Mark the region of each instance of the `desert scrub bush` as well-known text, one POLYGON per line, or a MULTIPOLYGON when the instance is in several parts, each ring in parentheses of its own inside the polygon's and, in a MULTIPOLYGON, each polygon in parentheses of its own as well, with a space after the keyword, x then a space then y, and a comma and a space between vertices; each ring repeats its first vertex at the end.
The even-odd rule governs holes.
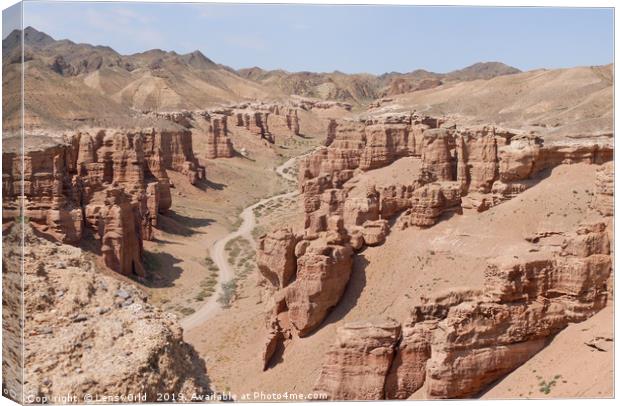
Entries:
POLYGON ((180 307, 178 310, 179 313, 185 316, 188 316, 194 313, 195 311, 194 309, 186 307, 180 307))
POLYGON ((237 279, 233 279, 229 281, 222 284, 222 291, 220 295, 216 301, 221 304, 223 308, 229 308, 233 301, 236 294, 237 284, 237 279))
POLYGON ((255 240, 256 240, 266 233, 267 232, 267 228, 264 226, 255 226, 253 230, 252 231, 252 235, 255 240))
POLYGON ((212 273, 217 273, 219 270, 217 266, 213 261, 209 255, 207 255, 204 260, 204 264, 209 272, 212 273))
POLYGON ((203 301, 209 296, 205 290, 200 290, 202 291, 198 292, 194 298, 197 301, 203 301))
POLYGON ((547 381, 543 380, 542 377, 538 376, 536 377, 540 380, 539 383, 539 391, 547 395, 551 392, 552 387, 556 386, 557 380, 561 378, 561 375, 555 375, 551 380, 547 381))
POLYGON ((204 260, 204 264, 207 270, 207 276, 199 283, 200 291, 195 295, 194 299, 197 301, 203 301, 211 296, 215 293, 215 287, 217 284, 217 278, 219 270, 217 266, 210 257, 207 255, 204 260))

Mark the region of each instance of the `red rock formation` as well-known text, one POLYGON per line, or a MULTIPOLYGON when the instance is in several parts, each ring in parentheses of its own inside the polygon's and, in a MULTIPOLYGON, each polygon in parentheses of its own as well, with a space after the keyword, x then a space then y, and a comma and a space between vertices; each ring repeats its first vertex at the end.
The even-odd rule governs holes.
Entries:
POLYGON ((307 244, 302 255, 297 258, 297 268, 296 279, 288 287, 285 293, 286 302, 290 322, 300 336, 306 335, 317 327, 327 315, 329 310, 338 303, 344 291, 349 279, 352 266, 352 248, 348 245, 338 245, 330 243, 321 237, 307 244))
MULTIPOLYGON (((432 298, 422 298, 422 303, 412 309, 410 322, 406 323, 395 354, 394 346, 398 339, 398 323, 388 327, 362 323, 338 329, 337 343, 329 350, 316 386, 317 392, 325 394, 331 399, 350 400, 407 398, 424 386, 429 398, 463 398, 475 396, 488 385, 520 365, 545 346, 548 339, 571 323, 583 321, 606 306, 611 263, 609 239, 603 223, 580 226, 576 232, 566 236, 560 251, 543 243, 536 252, 519 256, 501 257, 489 262, 482 291, 467 289, 451 289, 432 298)), ((559 233, 547 233, 542 238, 559 233)))
POLYGON ((276 288, 284 288, 295 274, 296 268, 295 247, 298 239, 289 227, 273 231, 261 237, 258 243, 257 258, 256 258, 259 270, 265 278, 276 288))
POLYGON ((451 150, 454 143, 454 136, 451 131, 441 128, 424 130, 422 142, 422 172, 429 175, 431 180, 442 181, 450 181, 455 180, 453 166, 453 160, 451 150))
POLYGON ((457 161, 457 176, 456 180, 462 184, 462 191, 475 191, 483 193, 490 193, 493 183, 498 178, 498 159, 496 138, 494 128, 483 127, 475 130, 463 131, 459 134, 456 141, 457 161))
POLYGON ((336 131, 338 124, 336 120, 331 119, 329 122, 327 132, 326 139, 324 143, 324 146, 330 146, 333 142, 336 136, 336 131))
POLYGON ((276 290, 271 293, 270 309, 267 320, 267 335, 262 356, 263 364, 266 368, 279 342, 294 335, 304 336, 316 329, 343 295, 351 273, 353 252, 341 218, 334 216, 327 219, 327 230, 311 237, 306 236, 302 238, 296 236, 288 229, 279 230, 262 237, 259 242, 257 257, 260 271, 276 290))
POLYGON ((378 220, 380 213, 380 196, 375 187, 373 186, 368 189, 364 197, 347 197, 344 203, 343 212, 343 216, 345 227, 349 228, 353 226, 360 226, 369 220, 378 220))
POLYGON ((499 179, 506 183, 530 178, 534 173, 536 163, 539 159, 541 147, 541 139, 530 136, 519 136, 511 138, 510 144, 503 146, 498 149, 499 166, 499 179))
POLYGON ((375 117, 366 121, 364 130, 366 139, 365 147, 360 158, 360 167, 363 171, 379 168, 387 165, 401 157, 409 155, 409 137, 411 129, 411 115, 383 115, 385 116, 375 117))
POLYGON ((599 163, 611 159, 611 147, 602 140, 563 144, 554 141, 547 147, 535 134, 519 135, 507 130, 485 126, 457 129, 455 124, 441 119, 413 114, 384 114, 365 118, 329 122, 326 148, 320 148, 300 162, 299 181, 306 218, 305 226, 310 234, 325 231, 327 216, 342 214, 356 249, 363 240, 359 227, 366 220, 386 219, 407 209, 406 215, 398 222, 403 226, 413 225, 427 227, 433 225, 445 211, 461 212, 463 208, 482 211, 513 197, 526 189, 529 180, 542 170, 564 163, 588 162, 599 163), (385 186, 379 193, 379 210, 374 200, 350 195, 345 183, 357 173, 386 166, 402 156, 421 156, 422 166, 420 178, 411 180, 410 184, 385 186))
POLYGON ((109 268, 127 275, 146 276, 141 259, 143 247, 139 229, 141 225, 134 216, 134 209, 122 188, 112 187, 104 190, 105 197, 103 202, 88 204, 85 209, 88 223, 101 241, 101 252, 105 265, 109 268))
POLYGON ((401 398, 406 397, 422 386, 425 375, 428 396, 442 398, 469 397, 474 396, 489 384, 523 363, 545 345, 545 340, 573 322, 583 321, 606 305, 607 297, 607 283, 611 270, 611 259, 609 255, 609 241, 603 223, 579 228, 576 233, 567 237, 560 253, 554 256, 549 249, 522 259, 513 257, 496 259, 490 263, 486 272, 483 292, 466 291, 456 292, 431 300, 413 309, 412 332, 401 342, 404 360, 391 371, 389 396, 401 398), (412 342, 416 351, 409 351, 412 342), (430 346, 430 357, 428 351, 426 345, 430 346))
MULTIPOLYGON (((157 213, 164 213, 171 205, 170 187, 165 168, 180 170, 193 179, 204 176, 204 168, 199 168, 191 150, 191 132, 160 132, 154 129, 145 131, 97 130, 78 132, 64 136, 26 135, 27 148, 24 154, 24 215, 36 231, 59 241, 74 244, 91 235, 99 242, 105 265, 122 274, 145 276, 141 263, 142 240, 152 238, 152 227, 157 225, 157 213)), ((6 202, 14 201, 21 192, 21 154, 9 149, 3 153, 3 187, 6 202)), ((6 203, 3 210, 3 223, 12 222, 19 215, 19 206, 6 203)))
POLYGON ((461 205, 461 199, 460 184, 456 182, 441 182, 427 184, 414 190, 411 199, 411 208, 407 210, 400 220, 401 227, 406 227, 412 225, 420 227, 429 227, 436 224, 442 214, 452 210, 459 210, 461 205))
POLYGON ((193 128, 192 122, 195 118, 193 112, 183 110, 185 111, 167 112, 143 111, 144 114, 155 117, 162 118, 180 125, 186 128, 193 128))
POLYGON ((207 140, 206 157, 210 159, 222 158, 229 158, 234 156, 234 150, 231 139, 226 135, 228 131, 227 126, 227 117, 224 115, 217 116, 213 115, 208 117, 209 125, 208 129, 207 140))
POLYGON ((364 223, 361 231, 365 246, 374 246, 383 244, 389 231, 388 221, 384 219, 376 220, 373 221, 369 220, 364 223))
POLYGON ((613 205, 614 183, 614 169, 613 162, 608 162, 597 168, 595 186, 593 206, 594 209, 604 216, 613 216, 614 209, 613 205))
POLYGON ((192 144, 192 133, 188 130, 173 131, 152 129, 154 130, 144 133, 144 148, 146 156, 155 155, 159 155, 164 168, 173 170, 181 173, 187 176, 188 181, 193 184, 201 180, 205 179, 205 168, 199 165, 198 161, 194 156, 192 144))
POLYGON ((412 206, 412 199, 414 190, 420 186, 415 184, 405 185, 396 184, 380 188, 379 192, 380 200, 380 212, 381 218, 388 219, 401 212, 404 211, 412 206))
POLYGON ((313 109, 329 110, 330 109, 342 109, 346 111, 351 111, 352 105, 349 103, 337 101, 325 101, 321 100, 302 97, 297 97, 293 96, 295 97, 291 97, 291 105, 294 107, 298 107, 304 110, 309 111, 313 109))
POLYGON ((400 325, 392 320, 370 322, 348 323, 338 329, 336 342, 326 354, 322 369, 314 390, 328 399, 337 400, 378 400, 384 398, 384 382, 395 352, 395 347, 400 337, 400 325))
POLYGON ((432 322, 421 322, 411 326, 404 326, 402 333, 402 338, 390 369, 385 381, 385 397, 388 399, 406 399, 413 393, 423 386, 426 376, 426 364, 431 355, 431 348, 430 344, 431 332, 435 327, 432 322))

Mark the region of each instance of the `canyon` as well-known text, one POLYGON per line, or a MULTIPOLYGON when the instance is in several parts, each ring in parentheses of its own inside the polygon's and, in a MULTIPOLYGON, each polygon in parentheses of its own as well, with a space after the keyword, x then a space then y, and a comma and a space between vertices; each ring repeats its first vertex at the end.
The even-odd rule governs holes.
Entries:
POLYGON ((18 299, 2 301, 10 333, 3 349, 5 380, 30 395, 47 396, 63 393, 145 392, 151 402, 163 391, 186 397, 261 391, 304 393, 318 399, 344 400, 568 397, 612 397, 613 358, 602 342, 613 342, 613 176, 612 65, 523 72, 499 63, 480 64, 445 74, 415 71, 408 74, 364 75, 292 73, 254 68, 236 71, 212 61, 197 51, 185 55, 157 50, 122 56, 113 50, 54 38, 28 27, 21 45, 18 33, 3 40, 5 93, 3 97, 3 282, 24 291, 22 316, 18 299), (11 97, 20 91, 13 80, 22 68, 25 74, 24 128, 16 118, 11 97), (574 368, 592 355, 602 366, 596 382, 590 382, 574 368), (16 351, 20 318, 25 319, 25 358, 16 351), (19 240, 24 237, 24 283, 20 287, 19 240), (554 363, 553 355, 565 351, 576 353, 574 359, 554 363), (173 77, 181 71, 193 85, 193 90, 173 77), (595 320, 600 329, 575 330, 595 320), (25 383, 16 377, 23 363, 25 383))

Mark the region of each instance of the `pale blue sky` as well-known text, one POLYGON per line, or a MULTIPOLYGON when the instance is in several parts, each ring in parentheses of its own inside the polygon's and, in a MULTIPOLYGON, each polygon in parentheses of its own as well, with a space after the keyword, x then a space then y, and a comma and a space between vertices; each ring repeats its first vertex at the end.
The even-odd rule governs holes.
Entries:
POLYGON ((282 68, 291 71, 330 71, 382 73, 392 71, 406 72, 419 68, 445 73, 480 61, 500 61, 524 70, 613 63, 613 9, 439 7, 383 6, 262 5, 208 4, 114 3, 70 3, 30 1, 24 4, 24 26, 30 25, 59 39, 67 38, 74 41, 110 46, 124 55, 155 48, 185 53, 197 49, 215 61, 236 68, 258 66, 268 69, 282 68))

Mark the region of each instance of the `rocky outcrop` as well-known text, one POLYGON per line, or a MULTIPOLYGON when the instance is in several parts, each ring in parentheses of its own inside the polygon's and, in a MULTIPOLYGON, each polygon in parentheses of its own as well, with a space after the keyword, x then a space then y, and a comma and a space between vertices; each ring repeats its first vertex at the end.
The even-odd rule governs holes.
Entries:
POLYGON ((321 394, 326 398, 332 400, 379 400, 384 398, 384 381, 393 359, 397 343, 400 337, 400 324, 392 320, 382 320, 371 322, 349 323, 338 329, 336 342, 327 353, 318 380, 315 385, 315 392, 321 394))
POLYGON ((352 267, 352 258, 353 252, 341 218, 335 216, 328 218, 327 231, 311 236, 296 236, 288 229, 277 230, 260 238, 257 256, 259 270, 268 282, 272 292, 267 322, 268 331, 263 354, 263 362, 266 367, 279 342, 293 335, 303 337, 318 327, 342 296, 349 280, 352 267))
POLYGON ((228 130, 227 127, 227 116, 223 115, 215 116, 217 115, 207 115, 209 123, 207 137, 207 145, 205 154, 208 159, 225 158, 229 158, 234 156, 234 150, 232 142, 227 135, 228 130))
POLYGON ((412 308, 411 319, 404 324, 400 341, 397 322, 389 327, 364 322, 339 328, 336 344, 328 351, 315 390, 331 399, 348 400, 383 399, 405 399, 424 386, 428 398, 466 398, 475 396, 487 386, 522 364, 547 344, 548 340, 569 324, 585 320, 606 306, 611 265, 609 238, 604 223, 580 226, 573 234, 546 233, 533 240, 538 248, 520 256, 500 257, 488 262, 482 290, 462 288, 449 290, 429 298, 422 298, 421 303, 412 308), (559 249, 555 243, 546 244, 545 237, 564 235, 564 241, 559 249))
POLYGON ((193 185, 200 180, 205 180, 205 168, 199 164, 193 153, 192 140, 192 134, 190 130, 172 131, 159 131, 154 129, 151 131, 143 133, 144 139, 145 152, 147 155, 154 154, 159 154, 164 168, 173 170, 181 173, 187 176, 188 181, 193 185))
POLYGON ((593 207, 596 210, 603 216, 613 216, 614 210, 613 198, 614 192, 614 166, 613 162, 608 162, 598 167, 596 174, 593 207))
POLYGON ((244 127, 252 133, 273 142, 276 136, 296 136, 301 134, 301 121, 299 117, 297 106, 293 103, 261 102, 255 103, 244 103, 228 106, 229 112, 232 116, 237 127, 244 127))
POLYGON ((105 265, 109 268, 128 275, 146 276, 142 263, 141 255, 143 250, 140 229, 138 228, 140 224, 134 216, 134 208, 122 188, 118 187, 111 187, 103 190, 104 197, 102 201, 96 200, 86 205, 84 210, 86 223, 92 231, 95 237, 101 244, 101 253, 105 265))
POLYGON ((309 111, 313 109, 326 110, 337 109, 341 109, 347 111, 351 111, 353 106, 349 103, 338 101, 328 101, 324 100, 302 97, 296 96, 298 97, 293 96, 291 99, 291 105, 295 107, 301 108, 303 110, 309 111))
POLYGON ((429 227, 433 225, 447 212, 461 213, 463 209, 484 211, 524 191, 539 172, 558 165, 584 162, 598 164, 611 160, 611 144, 604 138, 585 139, 578 142, 553 140, 546 144, 534 134, 525 134, 489 126, 479 126, 458 128, 456 124, 443 119, 413 114, 383 114, 344 120, 333 120, 329 123, 326 144, 300 162, 299 182, 306 219, 305 226, 309 233, 325 231, 325 217, 343 214, 346 227, 355 241, 359 241, 359 227, 366 220, 388 219, 402 212, 406 213, 397 223, 404 227, 409 226, 429 227), (373 199, 348 195, 353 186, 346 183, 358 173, 388 166, 400 157, 420 157, 421 165, 420 173, 407 184, 383 185, 373 199))
POLYGON ((171 206, 170 183, 165 169, 180 170, 193 181, 204 176, 204 168, 198 167, 191 148, 191 133, 183 131, 178 132, 151 130, 107 130, 93 129, 62 135, 27 135, 23 157, 24 165, 22 174, 18 139, 6 139, 3 155, 3 224, 11 223, 20 216, 17 198, 21 192, 21 179, 23 175, 24 216, 36 231, 63 243, 78 244, 85 238, 92 237, 96 242, 94 249, 103 256, 104 262, 111 270, 127 275, 145 276, 141 263, 143 239, 152 239, 152 228, 157 225, 158 214, 166 212, 171 206))
POLYGON ((399 219, 399 224, 403 229, 408 226, 429 227, 437 223, 444 213, 455 212, 459 212, 461 208, 461 191, 459 182, 435 182, 419 187, 413 191, 411 199, 411 206, 399 219))
POLYGON ((435 129, 429 129, 423 132, 422 147, 422 172, 429 180, 436 181, 450 181, 455 180, 454 171, 454 160, 451 152, 455 143, 453 131, 443 128, 437 128, 435 129))
POLYGON ((387 165, 401 157, 409 155, 409 138, 411 130, 411 115, 385 115, 366 120, 364 129, 366 141, 365 147, 360 158, 360 167, 363 171, 379 168, 387 165))
POLYGON ((290 228, 286 228, 273 231, 261 237, 258 242, 257 259, 257 263, 259 270, 265 279, 269 281, 275 288, 284 288, 295 274, 296 268, 295 246, 298 241, 298 237, 292 232, 290 228))
POLYGON ((296 280, 286 289, 285 298, 290 322, 300 336, 306 335, 317 327, 327 315, 329 310, 337 304, 344 292, 350 276, 352 265, 352 248, 348 245, 341 245, 331 244, 319 239, 311 242, 304 247, 302 255, 297 258, 297 265, 296 280))
POLYGON ((498 177, 498 158, 497 137, 495 133, 495 128, 484 127, 474 130, 464 131, 459 134, 456 141, 457 171, 456 180, 461 183, 461 187, 463 191, 473 191, 483 193, 490 193, 493 184, 498 177))
POLYGON ((152 111, 144 110, 143 114, 150 116, 164 119, 175 123, 181 126, 189 129, 193 127, 192 121, 195 119, 193 112, 185 110, 181 111, 166 112, 152 111))
POLYGON ((538 254, 520 257, 498 258, 490 262, 485 274, 484 288, 482 292, 463 290, 440 295, 412 309, 413 319, 399 347, 400 360, 390 372, 388 397, 405 398, 426 383, 428 397, 440 398, 473 397, 486 386, 523 363, 546 344, 546 340, 571 323, 583 321, 605 306, 607 299, 607 283, 611 270, 611 262, 607 232, 603 224, 581 226, 574 234, 567 235, 561 250, 554 254, 552 248, 544 247, 538 254))
MULTIPOLYGON (((53 243, 39 238, 26 226, 24 236, 24 281, 23 301, 25 322, 22 326, 25 335, 23 372, 25 397, 46 397, 51 400, 69 394, 75 397, 75 402, 81 402, 85 395, 98 396, 125 396, 140 393, 147 398, 139 401, 156 402, 158 393, 172 393, 189 398, 194 395, 203 395, 210 392, 204 363, 192 347, 182 340, 182 331, 175 317, 163 312, 149 304, 145 294, 131 285, 97 271, 95 264, 86 258, 82 250, 72 246, 53 243)), ((22 256, 22 244, 4 245, 3 263, 22 256)), ((3 237, 21 241, 22 233, 14 227, 3 237)), ((13 271, 18 272, 20 267, 10 267, 13 271)), ((6 307, 4 311, 17 311, 6 307)))

